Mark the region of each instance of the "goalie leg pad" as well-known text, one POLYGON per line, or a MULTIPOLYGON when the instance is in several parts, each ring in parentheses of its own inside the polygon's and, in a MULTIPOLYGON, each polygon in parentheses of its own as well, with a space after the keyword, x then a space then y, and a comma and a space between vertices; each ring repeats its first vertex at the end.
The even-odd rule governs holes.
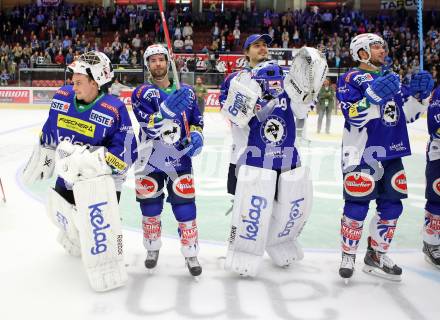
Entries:
POLYGON ((272 212, 273 201, 275 192, 277 173, 271 170, 244 165, 239 170, 237 185, 233 209, 232 223, 228 249, 225 265, 225 269, 234 271, 242 275, 255 276, 257 273, 265 250, 270 219, 272 212))
POLYGON ((124 264, 122 234, 121 225, 115 187, 113 180, 110 176, 101 176, 95 178, 76 182, 73 187, 73 190, 78 212, 76 216, 75 223, 80 233, 82 259, 92 288, 97 291, 107 291, 125 285, 128 279, 124 264))
POLYGON ((25 167, 23 171, 23 182, 26 184, 31 184, 37 181, 50 178, 52 176, 55 166, 55 150, 50 148, 45 147, 39 144, 34 147, 31 157, 25 167))
POLYGON ((303 258, 303 252, 297 240, 311 212, 313 193, 312 182, 310 176, 310 171, 308 167, 300 167, 281 174, 278 181, 278 198, 275 203, 270 224, 266 251, 272 259, 275 264, 279 266, 286 266, 294 262, 303 258))
POLYGON ((74 206, 68 202, 57 192, 53 189, 50 188, 47 206, 47 213, 50 220, 60 229, 57 240, 71 256, 80 256, 81 252, 79 236, 78 230, 74 223, 74 217, 77 213, 74 206))

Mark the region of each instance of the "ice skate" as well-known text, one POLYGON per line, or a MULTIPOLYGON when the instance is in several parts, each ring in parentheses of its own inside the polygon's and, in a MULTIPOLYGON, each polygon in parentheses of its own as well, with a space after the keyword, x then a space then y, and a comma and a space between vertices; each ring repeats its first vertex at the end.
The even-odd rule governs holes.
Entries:
POLYGON ((191 275, 195 277, 199 276, 202 272, 202 268, 197 258, 198 257, 186 257, 185 260, 186 265, 191 275))
POLYGON ((424 240, 423 245, 423 252, 425 255, 425 259, 427 262, 440 269, 440 245, 431 245, 427 243, 424 240))
POLYGON ((370 238, 368 241, 369 243, 366 254, 364 260, 365 265, 363 271, 369 274, 373 275, 393 281, 401 281, 402 269, 395 264, 386 254, 375 250, 370 246, 370 238))
POLYGON ((149 251, 147 252, 147 256, 144 264, 147 269, 152 269, 156 267, 159 255, 159 250, 155 250, 153 251, 149 251))
POLYGON ((350 254, 343 252, 342 255, 342 259, 339 270, 339 274, 344 280, 345 284, 348 284, 349 280, 352 276, 354 272, 356 254, 350 254))

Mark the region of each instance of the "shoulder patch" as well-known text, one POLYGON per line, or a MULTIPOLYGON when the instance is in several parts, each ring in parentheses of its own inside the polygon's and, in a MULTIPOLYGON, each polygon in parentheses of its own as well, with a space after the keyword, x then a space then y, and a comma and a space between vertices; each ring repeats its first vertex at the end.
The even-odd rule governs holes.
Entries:
POLYGON ((360 72, 357 70, 351 70, 353 71, 348 71, 350 72, 346 73, 344 78, 345 82, 349 83, 352 77, 353 76, 358 73, 360 72))
POLYGON ((115 106, 108 104, 110 103, 104 102, 100 102, 100 104, 99 105, 105 109, 106 109, 112 112, 115 116, 118 121, 119 121, 120 116, 119 114, 119 110, 115 106))

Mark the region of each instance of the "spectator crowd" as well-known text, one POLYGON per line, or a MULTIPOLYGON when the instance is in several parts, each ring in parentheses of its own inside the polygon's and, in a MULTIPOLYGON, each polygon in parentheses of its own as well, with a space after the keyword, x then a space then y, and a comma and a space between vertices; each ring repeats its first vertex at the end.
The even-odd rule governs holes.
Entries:
MULTIPOLYGON (((405 80, 419 69, 419 40, 417 34, 417 22, 415 13, 403 10, 377 12, 369 15, 346 7, 322 10, 315 7, 308 7, 304 10, 288 10, 284 12, 226 9, 222 11, 214 6, 200 14, 193 14, 190 8, 176 6, 166 13, 174 51, 184 53, 202 52, 207 53, 228 53, 241 52, 241 41, 251 32, 264 32, 270 34, 274 40, 272 47, 287 48, 299 47, 305 44, 320 48, 325 52, 330 67, 339 68, 349 68, 352 63, 349 51, 349 44, 352 37, 360 33, 369 32, 377 33, 387 41, 389 49, 389 67, 405 80)), ((54 64, 63 66, 70 63, 81 53, 91 50, 99 50, 105 52, 113 63, 124 66, 142 66, 143 49, 152 43, 164 41, 163 29, 159 13, 140 6, 121 6, 107 7, 72 4, 65 3, 57 7, 39 7, 35 4, 16 7, 10 10, 0 11, 0 85, 14 83, 19 69, 54 64)), ((426 70, 432 71, 434 66, 439 63, 440 45, 440 11, 426 11, 424 15, 424 62, 426 70)))

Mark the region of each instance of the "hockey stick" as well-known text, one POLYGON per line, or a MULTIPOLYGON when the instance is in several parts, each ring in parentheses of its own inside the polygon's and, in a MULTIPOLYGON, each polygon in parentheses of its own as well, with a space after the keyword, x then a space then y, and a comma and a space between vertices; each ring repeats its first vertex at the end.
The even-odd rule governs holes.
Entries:
POLYGON ((1 179, 0 177, 0 187, 2 195, 2 200, 5 204, 6 202, 6 198, 4 190, 1 179))
MULTIPOLYGON (((164 12, 163 4, 162 0, 157 0, 158 5, 162 22, 163 28, 164 33, 170 57, 170 62, 173 74, 173 78, 175 82, 176 86, 176 89, 179 90, 180 88, 180 84, 177 71, 176 65, 174 59, 174 54, 173 54, 171 42, 166 19, 164 12)), ((186 137, 189 144, 191 142, 190 129, 188 121, 185 110, 182 114, 185 129, 186 137)))
POLYGON ((417 2, 417 6, 418 14, 417 12, 418 27, 419 47, 419 59, 420 71, 424 70, 423 69, 423 59, 424 53, 423 42, 424 44, 423 37, 423 0, 418 0, 417 2))

